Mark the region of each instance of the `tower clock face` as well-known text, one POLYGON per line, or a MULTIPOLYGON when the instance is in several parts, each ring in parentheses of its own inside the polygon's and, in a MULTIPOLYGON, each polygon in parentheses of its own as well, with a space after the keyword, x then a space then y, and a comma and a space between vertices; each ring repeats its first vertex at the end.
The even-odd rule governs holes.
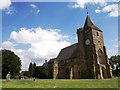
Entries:
POLYGON ((90 44, 90 40, 88 38, 85 42, 86 45, 89 45, 90 44))

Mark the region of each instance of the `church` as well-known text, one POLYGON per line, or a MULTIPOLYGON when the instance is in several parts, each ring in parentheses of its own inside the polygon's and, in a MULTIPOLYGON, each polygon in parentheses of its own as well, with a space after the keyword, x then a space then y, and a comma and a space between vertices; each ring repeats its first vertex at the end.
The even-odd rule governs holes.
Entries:
POLYGON ((98 79, 111 78, 112 76, 112 69, 109 63, 109 60, 106 52, 106 48, 104 44, 104 42, 103 33, 101 29, 100 29, 94 24, 89 15, 87 15, 84 26, 82 28, 78 28, 77 31, 78 43, 76 43, 72 45, 62 49, 56 58, 50 60, 43 65, 46 65, 48 67, 49 71, 49 78, 60 79, 98 79))

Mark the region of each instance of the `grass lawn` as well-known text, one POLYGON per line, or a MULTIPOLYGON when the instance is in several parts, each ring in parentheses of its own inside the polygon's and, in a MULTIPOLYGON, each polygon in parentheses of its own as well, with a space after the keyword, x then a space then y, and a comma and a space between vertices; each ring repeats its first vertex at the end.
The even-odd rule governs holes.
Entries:
POLYGON ((113 78, 115 79, 105 79, 101 80, 93 79, 72 79, 74 80, 66 79, 55 79, 57 80, 49 79, 38 79, 35 81, 31 80, 33 79, 20 80, 16 80, 14 79, 8 82, 5 81, 7 80, 2 80, 2 88, 118 88, 118 78, 113 78))

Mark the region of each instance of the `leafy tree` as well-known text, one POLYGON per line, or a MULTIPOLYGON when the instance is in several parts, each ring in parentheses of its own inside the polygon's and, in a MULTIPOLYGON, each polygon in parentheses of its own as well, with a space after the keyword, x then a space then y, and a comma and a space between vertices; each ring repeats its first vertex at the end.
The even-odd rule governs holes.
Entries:
POLYGON ((19 75, 19 73, 21 69, 21 62, 19 57, 13 52, 9 50, 1 50, 0 52, 2 52, 2 78, 6 78, 6 74, 9 72, 10 72, 12 77, 14 77, 18 75, 19 75))
POLYGON ((33 72, 31 71, 33 71, 32 68, 32 61, 29 66, 28 70, 30 73, 32 77, 33 72))
POLYGON ((45 66, 37 66, 35 69, 35 77, 37 77, 39 79, 47 79, 48 77, 48 68, 45 66))
POLYGON ((28 70, 33 78, 34 77, 35 67, 36 69, 36 65, 35 61, 32 65, 32 61, 29 66, 28 70))
POLYGON ((110 63, 112 67, 113 71, 113 75, 118 77, 119 75, 120 77, 120 55, 116 55, 118 56, 111 56, 110 60, 109 58, 110 62, 110 63))
POLYGON ((33 75, 31 76, 35 77, 35 73, 36 63, 34 61, 33 68, 33 75))

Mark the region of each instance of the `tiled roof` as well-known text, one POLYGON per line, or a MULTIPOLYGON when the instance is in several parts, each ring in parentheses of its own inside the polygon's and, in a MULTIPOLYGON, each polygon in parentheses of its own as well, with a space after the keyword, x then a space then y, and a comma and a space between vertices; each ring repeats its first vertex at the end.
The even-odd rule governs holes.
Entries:
POLYGON ((63 60, 73 58, 77 56, 77 52, 76 54, 77 50, 77 44, 78 43, 74 44, 65 48, 62 49, 57 57, 57 60, 63 60))

